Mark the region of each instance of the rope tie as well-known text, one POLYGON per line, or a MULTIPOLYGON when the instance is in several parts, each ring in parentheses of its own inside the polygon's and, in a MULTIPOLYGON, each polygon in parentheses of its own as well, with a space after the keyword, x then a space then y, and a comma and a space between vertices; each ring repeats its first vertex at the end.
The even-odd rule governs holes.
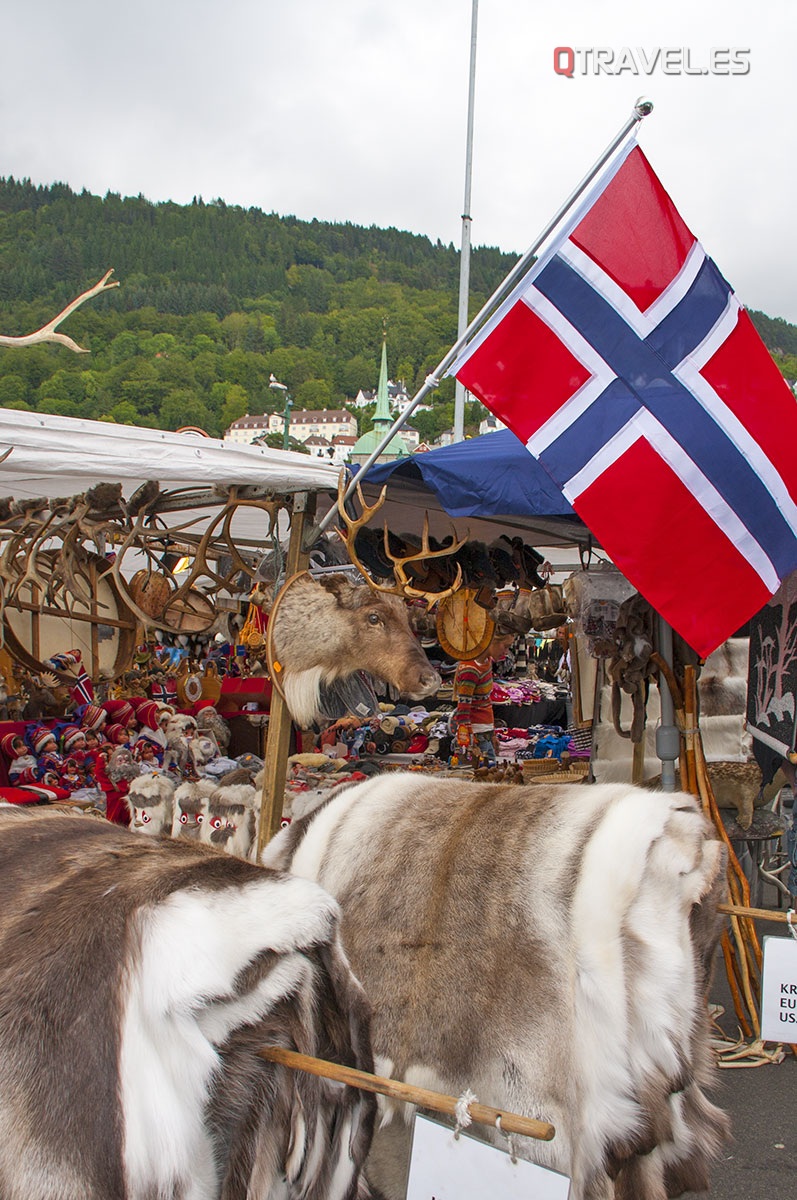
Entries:
POLYGON ((470 1104, 477 1101, 477 1097, 470 1089, 466 1089, 465 1091, 458 1099, 455 1106, 455 1120, 456 1120, 454 1136, 457 1140, 462 1129, 467 1129, 472 1123, 472 1117, 469 1110, 470 1104))
POLYGON ((513 1165, 517 1163, 517 1159, 513 1135, 504 1132, 501 1122, 501 1115, 499 1114, 496 1118, 496 1127, 501 1135, 505 1138, 508 1144, 510 1159, 513 1165))

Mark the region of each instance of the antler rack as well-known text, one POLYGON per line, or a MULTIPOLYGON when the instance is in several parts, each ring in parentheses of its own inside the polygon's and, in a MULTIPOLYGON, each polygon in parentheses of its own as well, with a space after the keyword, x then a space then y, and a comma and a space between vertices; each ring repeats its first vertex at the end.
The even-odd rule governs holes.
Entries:
POLYGON ((462 585, 462 571, 460 565, 456 563, 456 573, 452 584, 442 590, 432 590, 416 586, 422 575, 410 577, 407 571, 410 564, 427 564, 430 560, 449 558, 465 545, 466 537, 458 541, 454 535, 450 544, 442 548, 432 549, 429 540, 429 514, 425 513, 420 549, 413 549, 407 554, 395 554, 391 548, 389 531, 385 522, 383 529, 383 547, 386 560, 392 564, 394 583, 386 586, 375 581, 361 560, 355 544, 358 532, 366 527, 371 519, 384 505, 386 498, 386 486, 382 490, 374 505, 369 505, 365 502, 360 485, 357 483, 356 494, 361 510, 360 517, 353 517, 347 512, 344 501, 345 487, 345 475, 342 471, 338 483, 337 509, 343 524, 337 531, 345 544, 350 558, 371 588, 376 591, 402 595, 408 598, 423 599, 429 606, 453 594, 462 585))
POLYGON ((203 581, 200 611, 213 610, 205 601, 205 591, 235 590, 242 574, 253 582, 259 555, 254 545, 250 555, 232 530, 236 513, 243 508, 256 508, 268 516, 265 537, 276 531, 280 508, 289 508, 290 499, 253 488, 231 488, 225 493, 193 489, 162 491, 155 481, 144 484, 128 501, 123 500, 121 484, 102 484, 69 498, 52 499, 0 500, 0 618, 27 593, 31 602, 72 615, 76 606, 104 608, 96 598, 91 567, 97 556, 113 550, 111 570, 121 600, 144 625, 181 633, 186 612, 196 614, 197 585, 203 581), (158 578, 164 603, 159 610, 145 609, 127 567, 132 555, 139 559, 139 583, 158 578), (162 561, 168 551, 188 560, 179 583, 162 561), (165 517, 187 510, 185 521, 168 522, 165 517), (198 510, 211 506, 218 509, 209 519, 198 510))

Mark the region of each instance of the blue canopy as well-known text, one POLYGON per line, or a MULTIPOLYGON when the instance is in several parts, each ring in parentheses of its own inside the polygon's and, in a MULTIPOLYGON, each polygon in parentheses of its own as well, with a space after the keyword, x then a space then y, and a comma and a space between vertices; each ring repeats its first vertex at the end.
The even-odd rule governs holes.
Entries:
POLYGON ((513 432, 505 429, 381 465, 377 463, 366 476, 376 486, 399 479, 421 481, 435 493, 445 511, 452 516, 568 516, 577 520, 573 509, 547 473, 529 453, 513 432))
POLYGON ((553 545, 590 544, 591 534, 551 479, 510 430, 502 430, 370 468, 362 486, 367 500, 372 501, 386 483, 388 503, 383 513, 392 528, 417 529, 428 511, 432 533, 443 532, 442 517, 455 518, 460 529, 462 518, 467 518, 472 537, 496 536, 496 525, 508 533, 533 533, 535 543, 553 545))

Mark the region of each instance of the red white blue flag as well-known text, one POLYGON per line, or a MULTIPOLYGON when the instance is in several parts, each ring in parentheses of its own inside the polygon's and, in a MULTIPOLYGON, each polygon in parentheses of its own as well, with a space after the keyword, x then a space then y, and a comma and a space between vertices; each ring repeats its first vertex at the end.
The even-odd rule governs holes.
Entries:
POLYGON ((732 290, 683 221, 639 147, 632 140, 548 250, 468 344, 450 371, 513 431, 542 464, 621 571, 698 653, 705 656, 760 609, 797 564, 797 402, 732 290))

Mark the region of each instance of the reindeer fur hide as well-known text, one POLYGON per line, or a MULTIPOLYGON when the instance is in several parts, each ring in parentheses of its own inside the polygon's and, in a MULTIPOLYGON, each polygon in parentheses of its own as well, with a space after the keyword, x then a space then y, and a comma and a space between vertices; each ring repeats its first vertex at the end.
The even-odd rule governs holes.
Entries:
POLYGON ((0 828, 0 1196, 5 1200, 309 1200, 348 1200, 367 1194, 357 1177, 372 1135, 373 1102, 366 1094, 269 1063, 257 1055, 257 1047, 274 1043, 372 1071, 366 1002, 340 948, 337 904, 318 887, 191 843, 141 838, 110 823, 81 816, 1 809, 0 828))
MULTIPOLYGON (((457 1096, 470 1087, 482 1102, 554 1122, 557 1134, 551 1143, 519 1139, 518 1153, 572 1177, 571 1200, 655 1200, 707 1187, 707 1168, 729 1130, 727 1120, 702 1091, 712 1078, 705 1000, 712 957, 720 927, 715 907, 724 890, 724 850, 690 796, 653 793, 628 786, 501 786, 392 774, 340 789, 325 804, 279 833, 264 850, 263 861, 319 882, 342 903, 344 944, 374 1009, 373 1040, 379 1071, 417 1085, 457 1096)), ((410 1132, 387 1106, 368 1169, 369 1179, 392 1200, 403 1195, 404 1180, 393 1169, 410 1132)))

